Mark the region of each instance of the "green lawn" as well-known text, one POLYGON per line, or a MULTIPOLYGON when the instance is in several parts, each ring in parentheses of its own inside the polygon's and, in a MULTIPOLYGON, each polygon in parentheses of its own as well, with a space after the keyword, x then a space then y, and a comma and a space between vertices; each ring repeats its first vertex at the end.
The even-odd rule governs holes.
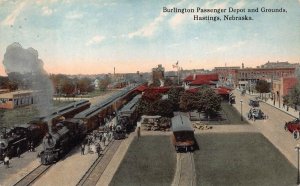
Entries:
POLYGON ((78 95, 75 97, 90 98, 91 98, 99 96, 110 93, 111 92, 113 91, 111 90, 104 90, 106 91, 99 90, 95 90, 92 92, 87 93, 89 94, 84 95, 80 96, 82 95, 78 95))
POLYGON ((287 159, 262 135, 258 133, 241 133, 219 134, 213 133, 215 134, 200 134, 196 136, 197 141, 201 150, 195 152, 194 156, 195 158, 195 165, 197 173, 197 185, 218 185, 231 186, 236 185, 257 186, 255 185, 264 186, 285 186, 296 185, 297 177, 297 169, 289 163, 287 159))
MULTIPOLYGON (((203 113, 202 112, 200 117, 202 122, 206 124, 215 125, 224 125, 249 124, 246 118, 245 120, 245 117, 243 121, 241 121, 241 116, 239 112, 232 106, 226 102, 221 102, 221 110, 217 115, 215 118, 210 118, 209 122, 203 113)), ((192 114, 191 120, 199 120, 199 114, 195 112, 192 114)))
POLYGON ((110 186, 139 186, 141 185, 146 186, 150 186, 171 185, 175 173, 176 165, 176 154, 174 148, 172 144, 169 136, 142 136, 138 141, 136 137, 130 146, 121 164, 113 178, 110 186))

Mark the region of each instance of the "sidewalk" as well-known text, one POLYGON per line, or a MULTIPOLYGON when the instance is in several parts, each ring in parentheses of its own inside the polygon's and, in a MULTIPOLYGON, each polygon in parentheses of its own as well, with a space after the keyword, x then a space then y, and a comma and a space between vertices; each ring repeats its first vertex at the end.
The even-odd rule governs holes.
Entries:
MULTIPOLYGON (((260 99, 260 101, 270 105, 279 110, 281 110, 281 111, 286 113, 293 117, 298 118, 299 118, 300 115, 299 114, 300 111, 298 111, 291 107, 288 107, 288 112, 287 110, 287 106, 285 106, 284 109, 282 103, 281 103, 279 108, 279 102, 277 101, 275 101, 275 105, 274 106, 274 101, 270 99, 266 99, 268 100, 266 101, 262 99, 260 99)), ((246 94, 252 97, 257 97, 261 95, 258 93, 254 93, 252 94, 247 91, 246 90, 246 94)), ((240 92, 239 88, 238 90, 237 88, 236 90, 240 92)))

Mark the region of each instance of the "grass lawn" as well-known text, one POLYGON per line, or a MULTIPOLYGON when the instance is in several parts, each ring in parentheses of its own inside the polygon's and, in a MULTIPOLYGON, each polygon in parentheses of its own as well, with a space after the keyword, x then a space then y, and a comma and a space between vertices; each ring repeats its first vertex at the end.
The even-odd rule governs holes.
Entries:
POLYGON ((219 134, 213 133, 215 134, 200 134, 196 136, 200 149, 201 150, 195 152, 194 156, 195 160, 195 165, 197 173, 197 185, 222 185, 226 186, 239 185, 247 185, 252 186, 257 185, 261 186, 268 185, 268 186, 272 185, 285 186, 296 185, 297 177, 297 169, 291 164, 288 161, 264 136, 258 133, 233 133, 219 134))
POLYGON ((99 96, 110 93, 111 92, 113 91, 111 90, 104 90, 106 91, 99 90, 95 90, 92 92, 87 93, 89 94, 84 95, 80 96, 82 95, 78 95, 75 97, 90 98, 91 98, 99 96))
MULTIPOLYGON (((208 122, 207 119, 202 112, 201 115, 201 121, 206 124, 215 125, 228 125, 245 124, 249 124, 246 118, 244 121, 241 121, 241 116, 239 112, 232 106, 226 102, 221 102, 221 105, 222 109, 215 118, 211 118, 208 122)), ((191 120, 199 120, 199 114, 195 112, 194 111, 191 115, 191 120)))
POLYGON ((170 140, 170 136, 142 136, 138 141, 136 137, 130 146, 121 164, 113 178, 110 185, 113 186, 133 186, 137 185, 150 186, 171 185, 175 173, 176 165, 176 154, 170 140))
MULTIPOLYGON (((22 124, 27 123, 33 119, 39 116, 38 110, 33 106, 31 105, 28 106, 16 108, 12 110, 0 110, 0 127, 11 127, 17 124, 22 124)), ((70 103, 71 102, 61 101, 53 101, 53 105, 55 109, 56 108, 61 107, 70 103)))

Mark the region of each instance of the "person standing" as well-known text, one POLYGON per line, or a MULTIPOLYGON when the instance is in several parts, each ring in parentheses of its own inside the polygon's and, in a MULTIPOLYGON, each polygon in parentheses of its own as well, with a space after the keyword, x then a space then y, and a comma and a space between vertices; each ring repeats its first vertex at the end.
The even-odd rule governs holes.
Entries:
POLYGON ((101 154, 101 148, 100 144, 97 144, 96 150, 98 155, 99 158, 101 154))
POLYGON ((81 146, 81 155, 84 155, 85 147, 85 145, 83 143, 81 146))
POLYGON ((31 148, 31 151, 34 152, 35 152, 35 149, 33 141, 31 141, 31 146, 30 144, 31 148))
POLYGON ((139 139, 141 135, 141 130, 140 132, 141 128, 141 123, 139 122, 137 122, 137 135, 138 139, 139 139))
POLYGON ((9 168, 9 157, 6 155, 4 159, 4 163, 6 166, 6 168, 9 168))
POLYGON ((16 150, 16 152, 19 159, 20 157, 20 153, 21 155, 20 151, 20 147, 18 146, 16 150))

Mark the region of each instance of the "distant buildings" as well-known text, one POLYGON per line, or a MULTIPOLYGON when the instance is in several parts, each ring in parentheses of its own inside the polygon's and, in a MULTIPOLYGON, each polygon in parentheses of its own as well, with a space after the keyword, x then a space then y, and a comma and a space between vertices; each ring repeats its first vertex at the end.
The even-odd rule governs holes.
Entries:
POLYGON ((240 70, 240 67, 236 66, 231 66, 233 67, 215 67, 213 71, 218 74, 219 78, 219 86, 235 87, 237 84, 238 79, 237 74, 238 74, 238 70, 240 70))
POLYGON ((152 68, 152 79, 153 83, 160 82, 161 80, 165 80, 164 79, 165 68, 161 66, 163 65, 159 64, 158 67, 154 68, 152 68))
POLYGON ((282 62, 276 61, 278 62, 271 62, 269 61, 265 64, 260 66, 260 68, 299 68, 300 66, 300 64, 298 63, 292 63, 294 64, 287 62, 282 62))

